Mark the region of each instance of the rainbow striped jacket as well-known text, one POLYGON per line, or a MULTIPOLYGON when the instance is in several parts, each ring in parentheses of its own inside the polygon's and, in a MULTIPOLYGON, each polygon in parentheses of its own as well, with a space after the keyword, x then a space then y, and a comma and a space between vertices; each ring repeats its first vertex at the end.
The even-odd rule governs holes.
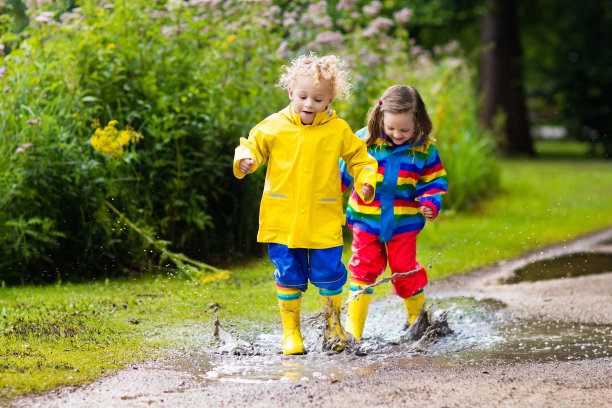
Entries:
MULTIPOLYGON (((431 142, 396 146, 382 135, 375 143, 368 147, 368 153, 378 161, 377 183, 374 200, 367 204, 363 202, 353 187, 349 199, 346 214, 349 227, 355 227, 380 237, 380 242, 386 242, 403 233, 423 230, 426 220, 418 208, 423 204, 433 209, 435 218, 441 209, 442 197, 448 190, 447 176, 439 157, 438 150, 431 142)), ((345 163, 340 163, 342 187, 343 192, 352 185, 352 178, 348 172, 345 163)), ((362 128, 355 134, 365 140, 368 136, 368 128, 362 128)))

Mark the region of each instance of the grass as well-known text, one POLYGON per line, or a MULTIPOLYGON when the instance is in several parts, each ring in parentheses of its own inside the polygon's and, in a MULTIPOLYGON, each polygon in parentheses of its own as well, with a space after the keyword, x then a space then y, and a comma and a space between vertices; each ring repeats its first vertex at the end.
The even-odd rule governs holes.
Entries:
MULTIPOLYGON (((63 284, 41 287, 0 287, 0 402, 22 394, 39 392, 63 385, 83 384, 130 364, 164 355, 168 349, 202 349, 213 345, 214 304, 220 305, 218 315, 223 325, 250 341, 257 333, 278 330, 280 325, 270 262, 265 259, 233 268, 229 279, 203 284, 169 276, 158 276, 83 284, 63 284)), ((439 219, 429 224, 419 237, 419 260, 428 267, 430 279, 437 279, 454 274, 461 273, 589 232, 612 226, 612 161, 587 159, 581 145, 537 145, 542 158, 501 160, 502 189, 469 213, 443 212, 439 219)), ((304 315, 319 310, 316 291, 311 288, 304 297, 304 315)), ((391 291, 389 284, 376 289, 376 298, 387 296, 391 291)), ((343 260, 348 261, 350 252, 347 244, 343 260)))

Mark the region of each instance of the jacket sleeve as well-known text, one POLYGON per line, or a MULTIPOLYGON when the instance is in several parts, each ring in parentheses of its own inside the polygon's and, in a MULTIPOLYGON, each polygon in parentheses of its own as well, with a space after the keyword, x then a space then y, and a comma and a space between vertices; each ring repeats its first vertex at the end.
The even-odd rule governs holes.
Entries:
MULTIPOLYGON (((346 171, 354 180, 354 188, 356 193, 362 198, 361 189, 366 183, 371 185, 375 191, 378 168, 377 162, 367 151, 367 147, 364 141, 358 137, 354 135, 347 124, 347 128, 344 132, 344 150, 342 153, 342 158, 346 166, 346 171)), ((375 193, 375 192, 369 200, 364 202, 369 203, 373 201, 375 193)), ((343 190, 344 188, 344 178, 343 180, 343 190)))
POLYGON ((241 179, 246 175, 239 171, 239 164, 241 160, 249 158, 254 160, 254 165, 249 173, 256 171, 260 167, 264 165, 269 154, 269 141, 266 137, 265 132, 267 121, 266 119, 253 128, 250 132, 248 139, 240 138, 240 145, 235 150, 233 169, 234 176, 241 179))
POLYGON ((416 185, 417 200, 420 201, 420 205, 429 206, 434 212, 433 220, 437 217, 441 209, 442 199, 442 195, 447 193, 448 189, 447 175, 442 165, 437 148, 432 143, 429 147, 427 157, 419 179, 416 185))
POLYGON ((347 166, 343 159, 339 159, 340 171, 342 187, 342 192, 344 193, 349 187, 350 189, 351 184, 353 181, 353 177, 349 174, 347 166))

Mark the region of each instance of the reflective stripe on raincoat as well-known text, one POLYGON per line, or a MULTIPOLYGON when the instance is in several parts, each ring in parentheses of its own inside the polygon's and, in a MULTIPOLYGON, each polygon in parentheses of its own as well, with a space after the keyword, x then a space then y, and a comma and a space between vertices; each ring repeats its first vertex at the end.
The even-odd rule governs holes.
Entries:
POLYGON ((242 138, 235 152, 233 171, 237 178, 245 177, 238 169, 240 160, 247 158, 255 159, 252 173, 269 160, 262 199, 260 207, 258 241, 283 244, 291 248, 301 248, 320 249, 343 245, 342 228, 346 218, 343 213, 342 188, 340 177, 339 158, 343 159, 347 166, 347 170, 355 179, 356 192, 361 195, 361 187, 365 182, 375 187, 377 174, 377 161, 368 154, 364 141, 355 136, 347 123, 337 117, 332 109, 317 114, 311 126, 302 124, 299 116, 290 105, 281 111, 269 116, 251 130, 248 139, 242 138))

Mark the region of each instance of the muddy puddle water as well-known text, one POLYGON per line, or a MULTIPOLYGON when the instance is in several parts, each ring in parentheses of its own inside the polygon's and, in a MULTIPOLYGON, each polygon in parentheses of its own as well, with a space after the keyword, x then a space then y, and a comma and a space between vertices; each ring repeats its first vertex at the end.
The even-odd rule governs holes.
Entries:
POLYGON ((529 321, 510 321, 504 314, 504 305, 489 299, 458 298, 430 299, 429 303, 436 309, 434 316, 440 316, 445 311, 448 324, 454 333, 425 343, 412 341, 404 328, 405 310, 399 299, 392 297, 388 300, 372 304, 365 327, 359 355, 349 353, 331 354, 321 349, 320 329, 303 323, 304 342, 309 354, 302 356, 282 356, 282 337, 281 333, 261 335, 255 340, 251 355, 239 356, 228 354, 187 355, 172 363, 172 369, 190 373, 198 381, 249 382, 276 381, 305 381, 318 379, 339 380, 350 374, 364 374, 387 367, 404 367, 426 364, 449 365, 469 365, 487 363, 507 363, 531 361, 563 361, 609 357, 612 353, 612 326, 575 324, 529 321))

